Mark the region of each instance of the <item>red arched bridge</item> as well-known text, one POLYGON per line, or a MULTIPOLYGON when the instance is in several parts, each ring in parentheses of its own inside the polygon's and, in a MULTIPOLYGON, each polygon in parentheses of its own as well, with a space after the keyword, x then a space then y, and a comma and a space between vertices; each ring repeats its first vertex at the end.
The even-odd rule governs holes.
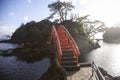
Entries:
POLYGON ((63 67, 63 68, 68 69, 77 69, 75 68, 79 69, 79 64, 78 66, 79 61, 78 63, 78 57, 80 54, 80 52, 76 44, 76 43, 69 32, 65 27, 61 25, 61 26, 58 27, 56 31, 56 28, 54 26, 52 27, 51 36, 51 40, 53 44, 56 44, 54 49, 55 49, 57 53, 57 57, 59 62, 63 67))

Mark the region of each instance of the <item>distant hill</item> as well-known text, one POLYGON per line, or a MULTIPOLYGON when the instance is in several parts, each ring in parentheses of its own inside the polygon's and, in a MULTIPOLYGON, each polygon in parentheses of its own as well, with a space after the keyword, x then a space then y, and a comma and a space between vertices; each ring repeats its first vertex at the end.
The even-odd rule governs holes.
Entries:
POLYGON ((6 40, 10 39, 10 35, 8 35, 0 34, 0 41, 5 40, 6 40))
POLYGON ((120 27, 114 27, 107 29, 107 30, 103 35, 103 39, 105 42, 116 43, 120 43, 120 27))

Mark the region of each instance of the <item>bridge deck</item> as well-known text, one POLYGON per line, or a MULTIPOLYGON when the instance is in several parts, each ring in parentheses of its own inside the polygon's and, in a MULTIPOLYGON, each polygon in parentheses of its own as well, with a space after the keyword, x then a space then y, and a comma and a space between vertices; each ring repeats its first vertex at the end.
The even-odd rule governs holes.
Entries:
POLYGON ((67 74, 67 79, 69 80, 97 80, 94 74, 93 75, 92 77, 92 68, 90 67, 81 67, 79 71, 75 71, 69 72, 67 74), (91 78, 92 79, 90 79, 90 78, 91 78))

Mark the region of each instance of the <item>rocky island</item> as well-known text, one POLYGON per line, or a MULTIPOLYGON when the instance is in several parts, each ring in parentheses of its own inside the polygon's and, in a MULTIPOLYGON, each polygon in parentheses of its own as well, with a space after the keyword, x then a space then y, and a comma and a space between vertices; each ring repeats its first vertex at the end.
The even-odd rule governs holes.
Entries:
MULTIPOLYGON (((50 54, 49 50, 50 42, 50 33, 52 25, 56 25, 56 26, 60 25, 64 25, 69 31, 71 35, 72 35, 76 42, 80 51, 81 51, 81 54, 84 54, 89 52, 94 49, 98 48, 99 46, 95 44, 95 43, 88 39, 83 30, 81 25, 76 22, 69 20, 67 20, 61 23, 54 23, 46 19, 39 22, 32 21, 25 24, 23 24, 15 31, 11 37, 11 39, 7 42, 9 42, 22 45, 24 46, 16 49, 12 49, 11 53, 9 53, 9 56, 16 56, 18 61, 19 60, 29 62, 34 62, 42 59, 46 57, 50 58, 51 60, 51 66, 47 73, 42 77, 40 78, 46 80, 48 79, 45 79, 47 75, 51 75, 50 74, 54 75, 58 75, 58 77, 51 77, 51 80, 60 78, 60 75, 63 78, 65 78, 65 73, 66 73, 62 67, 60 67, 59 63, 58 63, 54 54, 50 54), (55 71, 58 70, 57 72, 55 71), (54 73, 51 73, 52 72, 54 73)), ((8 52, 6 54, 8 57, 8 52)), ((5 52, 4 55, 5 57, 5 52)))

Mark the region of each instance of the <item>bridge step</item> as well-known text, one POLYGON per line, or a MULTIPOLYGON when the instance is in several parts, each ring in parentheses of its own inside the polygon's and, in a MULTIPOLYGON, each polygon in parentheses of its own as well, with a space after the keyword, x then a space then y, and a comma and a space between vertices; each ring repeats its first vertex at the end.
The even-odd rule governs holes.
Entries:
POLYGON ((62 50, 62 57, 74 57, 73 50, 72 49, 70 50, 62 50))
POLYGON ((61 49, 66 50, 66 49, 69 50, 73 48, 70 46, 61 46, 61 49))
POLYGON ((62 50, 62 64, 61 64, 64 69, 68 71, 77 70, 81 69, 79 68, 81 67, 77 65, 77 63, 76 58, 73 53, 73 49, 69 49, 71 50, 62 50))
POLYGON ((61 45, 61 48, 71 48, 72 49, 71 45, 61 45))
POLYGON ((69 43, 60 43, 62 47, 63 46, 71 46, 71 44, 69 43))
POLYGON ((64 69, 68 71, 79 70, 80 69, 80 65, 76 65, 74 66, 63 66, 64 69))
POLYGON ((62 57, 62 61, 75 61, 76 59, 76 57, 62 57))
POLYGON ((63 55, 65 53, 69 53, 67 54, 73 53, 73 49, 69 49, 71 50, 62 50, 63 55))
POLYGON ((77 61, 62 61, 62 66, 73 66, 77 65, 77 61))
POLYGON ((66 38, 65 34, 64 36, 62 35, 63 36, 59 35, 58 35, 60 39, 66 38))
POLYGON ((65 54, 66 53, 62 54, 62 57, 74 57, 74 55, 72 54, 67 54, 69 53, 65 54))
POLYGON ((60 43, 69 43, 69 41, 67 40, 60 40, 60 43))
POLYGON ((68 40, 68 38, 58 38, 61 40, 68 40))

